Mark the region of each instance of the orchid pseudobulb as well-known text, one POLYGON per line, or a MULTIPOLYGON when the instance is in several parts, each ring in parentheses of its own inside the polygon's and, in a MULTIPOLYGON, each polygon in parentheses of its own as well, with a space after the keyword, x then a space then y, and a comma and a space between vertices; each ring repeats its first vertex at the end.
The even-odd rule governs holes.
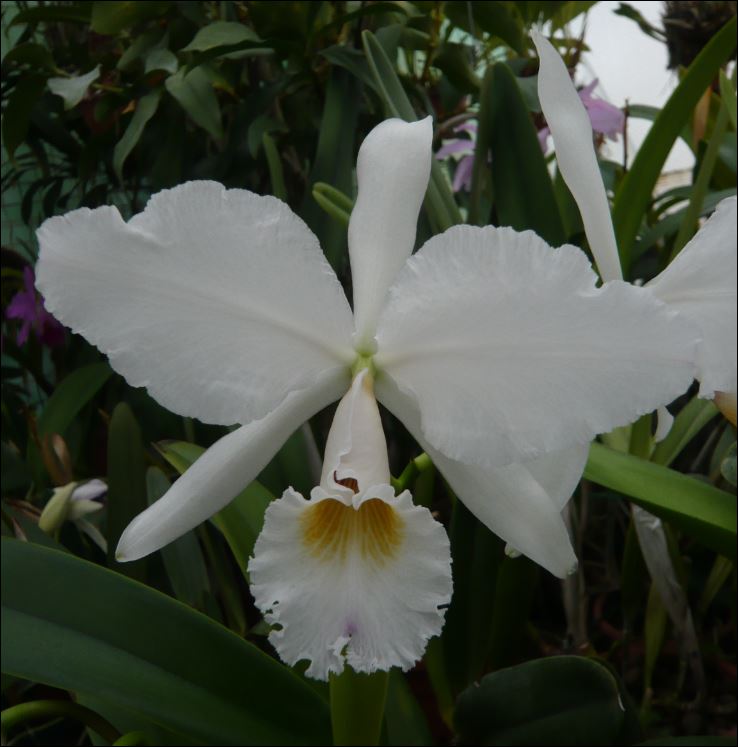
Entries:
POLYGON ((209 182, 191 182, 153 196, 143 212, 125 223, 115 208, 84 209, 47 220, 39 231, 38 284, 54 314, 105 352, 116 370, 174 412, 222 425, 243 424, 215 443, 158 501, 132 521, 119 540, 118 558, 130 561, 157 550, 219 510, 254 479, 296 427, 330 403, 341 398, 328 439, 322 479, 308 500, 290 489, 269 506, 249 569, 254 595, 267 620, 279 625, 269 636, 286 662, 309 659, 308 675, 323 679, 348 664, 360 673, 414 664, 429 638, 440 631, 451 591, 448 539, 429 513, 392 490, 376 399, 402 421, 470 510, 509 544, 560 577, 577 564, 560 512, 580 479, 591 438, 672 400, 691 384, 698 339, 691 326, 647 291, 616 280, 601 287, 584 253, 573 245, 553 249, 531 231, 459 225, 432 239, 412 257, 417 219, 430 173, 432 126, 428 118, 414 123, 388 119, 372 130, 361 145, 357 166, 359 192, 348 230, 354 294, 353 313, 311 230, 281 201, 209 182))

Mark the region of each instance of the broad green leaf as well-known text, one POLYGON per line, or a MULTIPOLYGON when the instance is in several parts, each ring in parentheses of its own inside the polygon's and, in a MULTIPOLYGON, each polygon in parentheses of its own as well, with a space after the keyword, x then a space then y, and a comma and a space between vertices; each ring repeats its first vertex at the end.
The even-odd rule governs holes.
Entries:
POLYGON ((643 675, 644 681, 644 691, 647 692, 652 686, 653 673, 663 644, 668 618, 667 611, 662 601, 655 584, 651 582, 646 608, 644 626, 644 646, 645 650, 643 675))
POLYGON ((129 406, 122 401, 113 410, 108 433, 108 472, 107 519, 108 565, 116 570, 137 579, 143 579, 145 575, 145 559, 121 564, 115 561, 115 550, 122 532, 134 517, 147 508, 147 499, 144 449, 139 426, 129 406))
MULTIPOLYGON (((256 540, 262 529, 266 507, 274 497, 260 482, 254 480, 223 509, 212 517, 211 521, 224 535, 243 573, 247 577, 247 567, 256 540)), ((167 460, 178 472, 182 473, 201 456, 205 449, 194 444, 179 441, 158 444, 157 448, 167 460)))
POLYGON ((557 656, 532 661, 487 675, 460 695, 455 711, 454 722, 459 739, 464 744, 487 745, 613 745, 624 720, 624 712, 616 679, 605 667, 589 659, 571 656, 557 656))
POLYGON ((335 45, 319 51, 319 54, 324 57, 334 65, 345 69, 370 89, 378 92, 377 85, 368 65, 365 55, 359 51, 350 47, 339 45, 335 45))
POLYGON ((330 730, 326 704, 309 685, 253 646, 205 616, 160 593, 113 572, 71 556, 11 539, 2 540, 2 666, 4 673, 105 700, 203 744, 232 745, 330 744, 330 730))
MULTIPOLYGON (((494 199, 498 225, 510 226, 519 231, 532 229, 554 247, 565 243, 566 238, 553 187, 530 115, 511 70, 505 63, 499 63, 489 68, 485 75, 480 106, 479 125, 472 186, 472 202, 476 212, 479 202, 482 171, 491 168, 494 199)), ((479 221, 483 226, 489 222, 478 214, 479 221)))
POLYGON ((736 46, 736 16, 717 32, 692 63, 656 119, 641 147, 631 167, 617 190, 613 211, 613 219, 623 268, 626 274, 630 266, 631 251, 644 214, 666 159, 677 137, 688 120, 700 98, 711 83, 722 65, 728 60, 736 46))
POLYGON ((146 55, 144 71, 147 74, 154 71, 162 70, 170 74, 176 73, 179 66, 178 60, 175 54, 166 48, 155 48, 146 55))
POLYGON ((433 66, 440 70, 454 87, 467 94, 473 94, 478 92, 482 81, 473 70, 471 61, 472 49, 467 45, 447 42, 442 44, 437 55, 433 60, 433 66))
MULTIPOLYGON (((418 120, 415 112, 405 92, 394 68, 376 37, 369 31, 363 31, 362 37, 365 54, 378 92, 384 103, 388 114, 410 122, 418 120)), ((434 158, 431 167, 431 177, 424 203, 426 212, 436 232, 444 231, 451 226, 462 222, 462 217, 445 176, 439 163, 434 158)))
POLYGON ((180 69, 177 73, 168 77, 165 82, 166 88, 195 123, 204 129, 216 140, 221 140, 223 136, 222 120, 219 105, 210 78, 200 66, 187 73, 184 69, 180 69))
POLYGON ((49 78, 47 82, 49 90, 54 94, 60 96, 64 102, 64 108, 67 110, 74 108, 84 97, 90 85, 100 77, 100 66, 98 65, 91 71, 83 75, 66 78, 62 77, 55 77, 49 78))
POLYGON ((146 124, 154 115, 158 106, 161 94, 161 90, 156 90, 142 97, 137 103, 131 119, 123 135, 116 145, 113 152, 113 164, 114 170, 119 180, 123 182, 123 167, 127 158, 135 147, 144 131, 146 124))
POLYGON ((660 518, 670 522, 688 535, 732 560, 736 560, 736 501, 734 496, 705 482, 631 455, 615 451, 597 443, 593 443, 590 449, 589 459, 584 472, 585 478, 628 496, 634 502, 660 518))
POLYGON ((61 381, 48 401, 38 420, 37 428, 40 436, 50 433, 56 433, 63 434, 79 412, 97 393, 107 381, 113 373, 106 361, 85 366, 77 369, 61 381))
POLYGON ((136 24, 159 17, 169 9, 171 3, 152 0, 145 2, 130 1, 122 2, 110 0, 103 0, 92 3, 91 28, 94 32, 105 35, 114 35, 136 24))
MULTIPOLYGON (((205 596, 211 591, 207 570, 200 546, 193 532, 189 532, 161 549, 162 559, 174 593, 177 599, 200 610, 205 610, 205 596)), ((147 498, 149 506, 163 496, 171 484, 165 474, 157 467, 150 467, 146 473, 147 498)))
POLYGON ((2 129, 3 143, 8 155, 12 159, 16 150, 25 140, 34 106, 43 93, 46 87, 46 77, 36 74, 31 74, 20 78, 9 97, 2 116, 2 129))
POLYGON ((387 691, 389 671, 378 671, 371 674, 357 673, 347 665, 341 674, 331 676, 329 684, 330 690, 330 703, 333 733, 333 744, 338 745, 377 745, 381 734, 387 691))
POLYGON ((180 51, 185 52, 204 52, 215 48, 235 46, 246 42, 259 43, 263 40, 249 27, 237 22, 223 21, 217 21, 200 29, 190 43, 180 51))

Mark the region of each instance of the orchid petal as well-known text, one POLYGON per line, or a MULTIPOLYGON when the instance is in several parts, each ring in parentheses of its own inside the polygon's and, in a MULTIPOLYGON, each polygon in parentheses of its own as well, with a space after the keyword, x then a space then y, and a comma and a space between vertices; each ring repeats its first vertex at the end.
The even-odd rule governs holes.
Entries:
POLYGON ((132 561, 154 552, 196 526, 221 509, 257 476, 291 434, 306 420, 340 396, 348 385, 347 374, 333 374, 322 377, 320 383, 310 389, 292 393, 272 412, 262 419, 245 425, 223 437, 212 446, 175 482, 167 493, 134 519, 123 532, 116 551, 118 561, 132 561))
POLYGON ((458 154, 467 155, 474 153, 475 145, 473 141, 468 139, 455 139, 447 142, 436 152, 435 156, 437 160, 442 160, 448 158, 449 156, 458 154))
POLYGON ((419 212, 428 183, 432 157, 432 119, 428 117, 418 122, 407 123, 399 119, 385 120, 369 133, 360 147, 357 164, 358 195, 349 223, 348 238, 353 285, 356 331, 355 344, 358 349, 368 348, 371 353, 377 319, 384 302, 387 290, 413 249, 419 212))
POLYGON ((470 190, 472 181, 474 164, 474 156, 470 155, 462 159, 457 165, 452 185, 453 192, 457 192, 463 189, 470 190))
POLYGON ((79 76, 69 77, 52 77, 48 79, 47 84, 49 89, 52 93, 61 97, 64 101, 64 108, 68 110, 73 108, 84 98, 90 85, 100 77, 100 65, 97 65, 94 69, 87 73, 79 76))
POLYGON ((145 386, 162 405, 179 414, 222 425, 251 422, 271 412, 289 392, 311 386, 322 372, 345 366, 351 360, 351 312, 340 285, 308 227, 281 201, 242 190, 228 190, 214 182, 191 182, 153 196, 142 213, 125 223, 115 208, 81 209, 46 221, 39 230, 40 258, 37 267, 37 284, 53 314, 108 355, 112 366, 133 386, 145 386))
POLYGON ((737 371, 736 322, 738 314, 736 282, 738 246, 736 230, 736 212, 737 200, 734 195, 721 201, 711 217, 664 271, 646 286, 654 295, 698 326, 703 338, 697 352, 697 377, 701 382, 700 397, 711 398, 716 391, 735 392, 737 371))
POLYGON ((268 638, 285 662, 311 661, 305 675, 326 681, 329 674, 343 672, 345 660, 357 672, 369 673, 397 666, 408 671, 423 654, 428 640, 440 633, 452 588, 449 541, 442 526, 433 519, 428 509, 414 505, 407 490, 396 498, 389 485, 367 494, 356 508, 331 497, 308 501, 291 489, 267 508, 264 525, 248 567, 253 597, 268 623, 280 626, 268 638))
POLYGON ((403 392, 417 397, 425 439, 450 459, 492 467, 533 459, 548 452, 588 443, 595 435, 628 423, 681 394, 692 382, 697 334, 687 320, 658 301, 649 291, 617 280, 596 288, 597 278, 583 252, 570 245, 554 250, 531 231, 518 233, 509 228, 457 226, 430 240, 410 259, 392 288, 377 333, 379 352, 374 360, 382 375, 391 377, 403 392))
POLYGON ((107 491, 107 484, 102 480, 96 478, 80 484, 74 490, 71 497, 72 502, 82 500, 93 501, 102 497, 107 491))
POLYGON ((357 374, 349 391, 338 405, 327 440, 320 487, 328 493, 343 497, 350 503, 354 492, 362 493, 373 486, 390 483, 390 475, 386 442, 369 372, 366 368, 357 374), (356 491, 349 489, 339 481, 356 481, 356 491))
POLYGON ((458 497, 479 520, 516 550, 527 556, 557 576, 564 577, 574 569, 577 563, 561 513, 563 507, 579 481, 589 447, 578 447, 540 460, 493 469, 463 463, 450 459, 427 442, 422 431, 416 403, 402 392, 385 376, 377 380, 377 391, 381 401, 405 426, 429 455, 458 497), (550 494, 537 477, 548 483, 551 490, 550 494), (558 458, 562 463, 558 468, 553 465, 558 458))
POLYGON ((554 141, 558 167, 580 210, 587 238, 601 276, 605 280, 622 279, 622 273, 609 206, 593 144, 592 127, 585 108, 571 80, 563 61, 550 43, 539 33, 533 32, 532 37, 538 51, 540 62, 538 89, 540 102, 554 141))

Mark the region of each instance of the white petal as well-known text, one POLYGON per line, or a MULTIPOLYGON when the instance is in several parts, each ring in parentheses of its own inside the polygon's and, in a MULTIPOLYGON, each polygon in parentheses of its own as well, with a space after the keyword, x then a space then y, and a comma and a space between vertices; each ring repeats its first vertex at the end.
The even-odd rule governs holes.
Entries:
POLYGON ((422 656, 429 638, 440 633, 452 590, 449 541, 443 528, 424 507, 414 506, 407 490, 395 498, 387 485, 380 498, 367 495, 359 506, 349 506, 334 498, 307 501, 291 489, 267 508, 263 530, 256 543, 249 567, 252 593, 267 622, 280 626, 268 636, 283 660, 291 665, 303 659, 311 662, 305 674, 323 680, 343 670, 345 659, 355 671, 369 673, 398 666, 407 671, 422 656))
POLYGON ((245 425, 223 437, 212 446, 175 482, 167 493, 134 519, 121 535, 116 552, 116 559, 122 562, 135 560, 151 553, 171 542, 220 510, 254 479, 270 460, 286 440, 304 421, 336 399, 348 385, 348 375, 333 375, 324 378, 312 389, 291 393, 279 407, 262 419, 245 425))
POLYGON ((403 392, 415 394, 421 411, 423 433, 430 444, 451 459, 488 466, 504 466, 591 441, 595 435, 627 423, 680 395, 692 382, 696 334, 685 320, 656 300, 649 291, 617 280, 596 288, 596 277, 582 251, 570 245, 553 250, 531 231, 518 233, 508 228, 457 226, 432 239, 408 261, 390 292, 388 304, 379 323, 376 366, 395 381, 403 392))
POLYGON ((100 77, 100 66, 98 65, 91 71, 83 75, 68 78, 62 77, 53 77, 48 79, 47 84, 52 93, 61 97, 64 101, 64 108, 68 110, 74 107, 82 100, 91 84, 100 77))
POLYGON ((701 382, 700 397, 711 398, 715 391, 736 392, 736 350, 738 312, 736 288, 738 246, 736 231, 736 197, 730 197, 720 202, 712 216, 665 270, 646 286, 661 300, 696 324, 704 336, 697 353, 698 377, 701 382))
POLYGON ((80 499, 75 499, 69 502, 69 511, 67 517, 69 521, 76 521, 83 517, 100 510, 104 507, 100 502, 92 500, 80 499))
POLYGON ((622 272, 608 202, 594 148, 591 123, 584 106, 573 84, 563 61, 550 43, 540 33, 532 32, 532 38, 537 48, 540 59, 538 82, 539 99, 554 141, 558 167, 580 210, 587 238, 601 276, 605 280, 622 279, 622 272))
POLYGON ((144 211, 125 224, 116 208, 82 209, 46 221, 39 230, 40 258, 37 267, 37 284, 51 313, 109 355, 112 366, 133 386, 146 386, 157 401, 176 413, 219 424, 246 423, 264 416, 278 405, 289 391, 309 387, 322 371, 351 363, 351 311, 336 277, 325 260, 314 235, 282 201, 241 190, 228 190, 214 182, 191 182, 153 196, 144 211))
POLYGON ((479 520, 517 551, 525 555, 557 576, 563 577, 572 572, 577 563, 561 513, 563 507, 579 481, 585 463, 588 446, 575 448, 543 460, 508 465, 501 468, 485 468, 461 463, 448 458, 424 440, 417 408, 410 398, 404 395, 387 378, 377 380, 377 391, 381 401, 405 426, 431 458, 458 497, 479 520), (554 468, 552 460, 558 457, 564 464, 559 468, 554 468), (551 490, 549 494, 536 477, 540 477, 551 490))
POLYGON ((360 350, 371 352, 377 319, 389 287, 413 249, 419 212, 428 183, 432 157, 432 119, 428 117, 418 122, 407 123, 399 119, 387 119, 369 132, 360 149, 357 164, 358 195, 350 220, 348 235, 356 326, 355 346, 360 350))
POLYGON ((390 476, 386 442, 377 404, 373 392, 373 382, 368 370, 364 369, 356 375, 349 391, 338 405, 327 440, 320 485, 326 493, 343 497, 347 503, 351 503, 355 492, 360 494, 373 486, 389 484, 390 476), (356 491, 337 481, 356 480, 356 491))
POLYGON ((103 496, 107 491, 107 484, 102 480, 96 478, 90 480, 75 487, 71 497, 72 501, 84 500, 93 501, 103 496))

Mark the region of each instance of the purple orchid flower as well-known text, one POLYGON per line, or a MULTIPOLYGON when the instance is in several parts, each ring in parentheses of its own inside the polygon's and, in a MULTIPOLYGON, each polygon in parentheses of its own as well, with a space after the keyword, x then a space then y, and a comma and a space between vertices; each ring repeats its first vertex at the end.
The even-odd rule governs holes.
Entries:
POLYGON ((43 344, 49 347, 60 346, 64 341, 64 328, 44 307, 43 297, 38 294, 35 288, 35 280, 34 271, 30 266, 26 266, 23 272, 24 288, 12 298, 6 310, 6 318, 21 320, 22 324, 17 337, 17 344, 21 346, 26 344, 32 329, 43 344))
POLYGON ((477 126, 476 121, 470 120, 454 128, 454 133, 466 132, 470 138, 461 138, 449 140, 439 149, 435 156, 437 160, 444 160, 450 157, 455 157, 459 158, 452 182, 452 188, 455 194, 463 189, 468 192, 471 188, 477 126))

